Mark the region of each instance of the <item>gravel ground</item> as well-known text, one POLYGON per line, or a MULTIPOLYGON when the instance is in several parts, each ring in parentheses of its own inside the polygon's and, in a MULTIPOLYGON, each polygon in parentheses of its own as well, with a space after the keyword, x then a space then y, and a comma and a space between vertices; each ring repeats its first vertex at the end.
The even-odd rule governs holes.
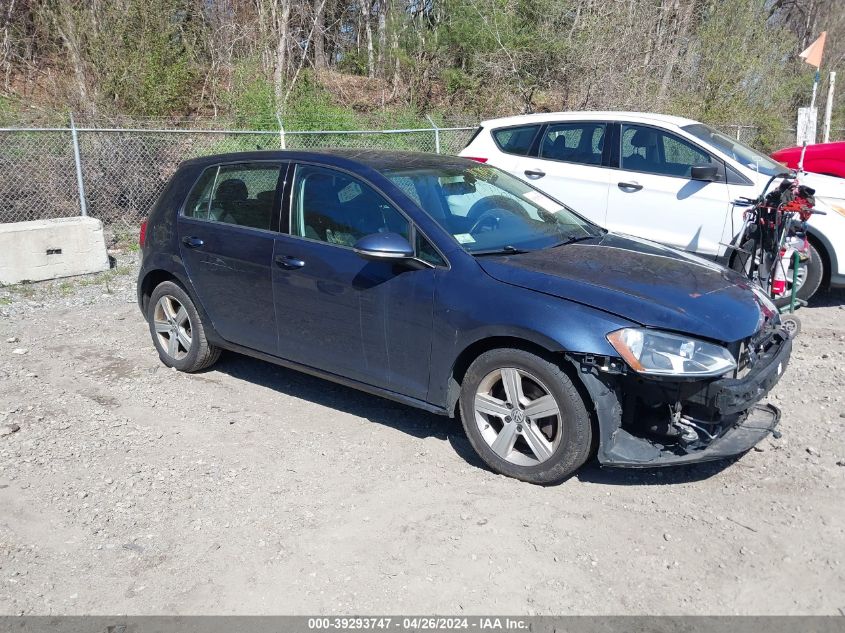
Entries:
POLYGON ((790 367, 771 399, 783 409, 782 439, 769 439, 739 460, 670 470, 626 471, 589 466, 559 487, 540 488, 495 475, 481 467, 457 423, 258 361, 228 354, 209 372, 187 376, 161 366, 135 304, 133 254, 118 255, 119 268, 99 276, 0 289, 0 614, 396 613, 627 614, 845 614, 845 292, 827 294, 799 313, 803 324, 790 367))

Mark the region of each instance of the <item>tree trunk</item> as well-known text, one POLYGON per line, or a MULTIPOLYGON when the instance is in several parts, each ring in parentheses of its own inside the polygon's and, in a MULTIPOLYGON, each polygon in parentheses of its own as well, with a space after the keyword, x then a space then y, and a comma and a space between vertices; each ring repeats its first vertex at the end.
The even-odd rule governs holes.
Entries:
POLYGON ((312 42, 314 59, 314 65, 315 69, 319 70, 326 67, 325 45, 325 13, 324 8, 325 4, 325 0, 313 0, 314 26, 312 42))
POLYGON ((11 0, 3 24, 3 36, 2 45, 0 48, 0 67, 5 67, 5 75, 4 84, 6 92, 10 90, 11 62, 9 58, 11 49, 10 34, 9 34, 12 15, 14 8, 15 0, 11 0))
POLYGON ((387 49, 387 11, 388 9, 387 0, 379 0, 378 19, 378 43, 377 66, 377 72, 379 77, 385 77, 385 60, 387 49))
POLYGON ((401 78, 401 73, 399 49, 400 45, 400 34, 399 29, 394 27, 392 35, 392 51, 394 59, 394 67, 392 83, 391 100, 395 97, 401 78))
POLYGON ((361 16, 363 22, 365 34, 365 38, 367 49, 367 66, 368 76, 372 79, 375 75, 374 55, 373 44, 373 36, 370 18, 371 0, 360 0, 361 16))
POLYGON ((254 0, 256 10, 258 27, 260 53, 263 69, 269 75, 274 68, 273 51, 270 41, 271 39, 270 34, 273 30, 273 24, 268 24, 267 8, 264 0, 254 0))
POLYGON ((679 22, 677 32, 673 39, 657 96, 657 105, 660 110, 665 104, 666 98, 681 51, 683 44, 687 39, 687 35, 690 29, 696 2, 693 0, 687 0, 688 3, 683 12, 679 14, 679 22))
POLYGON ((284 92, 283 83, 287 76, 287 56, 289 32, 290 4, 288 0, 274 0, 272 7, 272 12, 275 18, 277 40, 273 78, 277 109, 281 107, 284 96, 284 92), (281 3, 281 8, 276 5, 281 3))

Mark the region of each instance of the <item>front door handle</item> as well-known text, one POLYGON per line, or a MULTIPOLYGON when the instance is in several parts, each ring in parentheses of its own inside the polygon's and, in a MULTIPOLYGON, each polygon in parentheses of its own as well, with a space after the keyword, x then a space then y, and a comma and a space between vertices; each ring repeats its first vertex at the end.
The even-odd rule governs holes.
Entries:
POLYGON ((275 261, 277 265, 283 268, 288 269, 297 269, 301 268, 305 266, 305 261, 299 259, 292 256, 284 255, 280 255, 275 257, 275 261))
POLYGON ((624 191, 634 192, 642 190, 643 186, 636 182, 618 182, 618 188, 624 191))
POLYGON ((523 172, 530 179, 538 179, 543 177, 546 175, 544 171, 532 169, 528 169, 523 172))
POLYGON ((187 236, 182 238, 183 244, 190 248, 198 248, 203 246, 205 242, 201 239, 196 237, 189 237, 187 236))

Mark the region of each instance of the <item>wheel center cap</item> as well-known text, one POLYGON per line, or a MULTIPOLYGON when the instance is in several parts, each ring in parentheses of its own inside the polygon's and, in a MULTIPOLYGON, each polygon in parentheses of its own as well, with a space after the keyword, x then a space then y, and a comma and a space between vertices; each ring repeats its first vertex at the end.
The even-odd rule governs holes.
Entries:
POLYGON ((519 409, 514 409, 511 414, 512 420, 517 423, 522 423, 525 419, 525 415, 523 411, 519 409))

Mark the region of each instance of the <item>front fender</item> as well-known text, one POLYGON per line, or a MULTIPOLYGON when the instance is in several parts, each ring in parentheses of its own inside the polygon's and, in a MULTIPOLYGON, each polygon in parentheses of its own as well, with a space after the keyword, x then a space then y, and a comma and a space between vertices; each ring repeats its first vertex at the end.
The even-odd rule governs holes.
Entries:
POLYGON ((606 333, 636 324, 619 317, 587 306, 498 281, 485 275, 463 275, 454 270, 440 273, 437 286, 436 311, 434 315, 429 394, 429 403, 448 408, 450 382, 456 362, 468 350, 489 339, 507 339, 527 342, 553 353, 565 352, 594 354, 614 357, 618 355, 606 339, 606 333))

